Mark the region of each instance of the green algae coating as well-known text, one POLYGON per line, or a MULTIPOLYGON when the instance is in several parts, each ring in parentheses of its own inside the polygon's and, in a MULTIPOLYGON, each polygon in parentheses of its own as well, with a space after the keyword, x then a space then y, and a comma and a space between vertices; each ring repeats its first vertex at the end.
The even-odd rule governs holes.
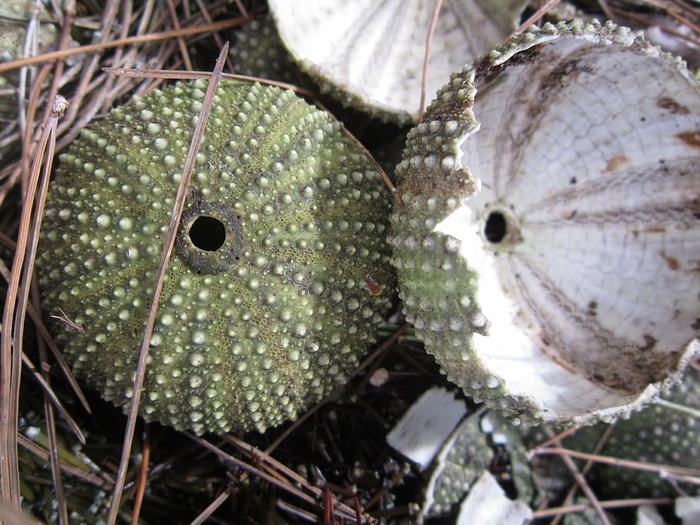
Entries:
MULTIPOLYGON (((312 107, 288 90, 223 80, 218 89, 194 170, 175 248, 167 271, 151 345, 140 413, 147 419, 194 432, 265 429, 290 419, 345 381, 375 337, 375 328, 389 308, 393 281, 385 239, 391 198, 378 173, 326 113, 312 107), (385 293, 375 296, 366 289, 366 274, 381 285, 385 293)), ((117 109, 84 133, 63 155, 49 192, 38 265, 46 314, 70 319, 74 325, 55 319, 54 333, 75 373, 120 407, 129 404, 138 351, 153 291, 156 270, 193 128, 206 90, 205 82, 179 83, 117 109)))

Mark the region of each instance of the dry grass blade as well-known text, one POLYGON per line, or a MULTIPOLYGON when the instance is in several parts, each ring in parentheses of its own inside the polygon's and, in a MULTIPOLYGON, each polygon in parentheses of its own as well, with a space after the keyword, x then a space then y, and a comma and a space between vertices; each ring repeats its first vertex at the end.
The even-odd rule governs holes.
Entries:
MULTIPOLYGON (((92 485, 98 488, 106 490, 111 490, 114 485, 114 480, 110 478, 106 473, 100 471, 100 476, 68 463, 61 458, 60 465, 63 472, 92 485)), ((44 448, 24 436, 18 435, 18 444, 25 449, 45 461, 49 460, 49 452, 44 448)))
MULTIPOLYGON (((203 439, 190 435, 191 438, 204 447, 213 452, 225 462, 231 465, 239 468, 264 480, 291 495, 300 499, 304 502, 314 506, 322 511, 319 499, 322 494, 321 488, 313 487, 304 480, 301 490, 294 483, 279 476, 279 473, 273 475, 230 455, 211 443, 203 439), (307 494, 303 489, 310 490, 312 495, 307 494)), ((336 509, 336 517, 346 520, 350 523, 355 522, 355 511, 346 505, 340 503, 336 509)), ((267 456, 258 450, 255 450, 255 458, 267 456)), ((278 465, 280 464, 268 456, 268 460, 274 464, 278 465)), ((288 471, 285 466, 284 472, 288 471)))
POLYGON ((657 405, 662 406, 668 409, 673 410, 677 412, 682 413, 697 419, 700 420, 700 410, 695 409, 691 407, 672 402, 664 399, 660 399, 657 401, 657 405))
POLYGON ((132 515, 132 525, 137 525, 143 501, 148 479, 148 469, 150 458, 151 447, 150 444, 150 435, 149 426, 146 425, 144 432, 143 450, 136 489, 136 494, 134 500, 134 509, 132 515))
MULTIPOLYGON (((598 455, 603 448, 613 430, 614 425, 609 425, 601 437, 593 450, 593 454, 598 455)), ((573 501, 577 491, 578 485, 573 485, 564 499, 564 505, 567 506, 573 501)), ((586 476, 590 471, 594 465, 594 461, 588 461, 586 463, 581 471, 582 476, 586 476)), ((557 525, 563 517, 563 514, 557 516, 551 525, 557 525)), ((561 443, 560 438, 556 438, 552 440, 557 443, 561 443)))
MULTIPOLYGON (((604 509, 613 509, 630 507, 634 507, 642 505, 668 505, 673 503, 673 500, 669 498, 659 498, 653 499, 637 499, 619 500, 599 501, 600 507, 604 509)), ((546 518, 580 512, 593 508, 591 504, 575 504, 558 507, 555 507, 542 510, 537 510, 533 512, 533 516, 537 519, 546 518)))
MULTIPOLYGON (((192 70, 193 68, 188 49, 182 36, 178 36, 177 41, 180 52, 180 56, 182 57, 186 70, 192 70)), ((171 21, 176 31, 181 30, 178 17, 173 0, 167 0, 167 6, 171 21)))
POLYGON ((0 438, 0 474, 2 493, 2 501, 19 508, 19 481, 17 451, 17 428, 19 397, 19 388, 24 320, 28 299, 32 270, 38 242, 38 231, 43 212, 44 204, 53 161, 53 146, 56 140, 56 127, 67 106, 66 99, 58 95, 53 103, 52 110, 46 122, 29 179, 29 183, 25 192, 27 205, 22 210, 17 244, 3 314, 3 328, 0 340, 0 438))
MULTIPOLYGON (((44 390, 44 412, 47 424, 52 481, 56 498, 58 518, 60 525, 66 525, 69 523, 66 496, 63 481, 61 474, 61 468, 59 456, 59 445, 56 431, 55 416, 53 408, 53 402, 48 393, 51 389, 49 372, 48 357, 46 345, 43 341, 39 340, 39 349, 40 361, 42 365, 42 372, 41 376, 44 380, 48 388, 44 390)), ((35 302, 38 302, 38 289, 35 282, 33 288, 35 302)), ((82 441, 86 440, 82 435, 82 441)), ((79 428, 77 430, 82 434, 79 428)))
MULTIPOLYGON (((172 70, 152 69, 144 68, 134 69, 121 67, 117 68, 109 67, 104 67, 103 71, 114 75, 141 79, 154 78, 172 80, 193 80, 206 79, 210 78, 211 73, 206 71, 190 71, 172 70)), ((276 86, 284 89, 288 89, 305 96, 316 98, 316 93, 304 88, 291 84, 279 81, 263 79, 251 76, 228 73, 222 73, 221 78, 253 82, 257 82, 262 84, 276 86)))
POLYGON ((173 30, 120 39, 102 43, 82 46, 71 49, 58 51, 4 63, 0 63, 0 73, 28 66, 46 63, 50 61, 62 59, 81 54, 90 54, 108 49, 148 42, 156 42, 174 38, 219 31, 240 25, 248 21, 248 19, 237 18, 217 22, 207 25, 183 28, 179 30, 173 30))
MULTIPOLYGON (((602 525, 611 525, 609 518, 600 504, 597 496, 589 485, 585 477, 585 473, 582 473, 578 467, 569 456, 561 456, 564 463, 575 480, 577 485, 587 497, 591 505, 595 511, 602 525)), ((561 441, 554 437, 554 433, 550 430, 546 428, 546 432, 556 445, 561 446, 561 441)), ((590 469, 592 462, 589 461, 585 468, 590 469)))
POLYGON ((628 460, 612 457, 585 453, 563 448, 539 448, 534 451, 535 454, 542 455, 548 454, 557 455, 564 457, 571 457, 595 462, 608 464, 626 468, 630 468, 647 471, 656 472, 660 475, 673 475, 695 477, 700 476, 700 470, 670 465, 652 464, 643 462, 628 460))
POLYGON ((540 24, 542 19, 552 8, 558 4, 562 0, 548 0, 540 7, 525 21, 517 28, 516 33, 521 33, 529 27, 534 24, 540 24))
POLYGON ((51 402, 52 406, 56 408, 63 416, 70 429, 82 444, 85 444, 85 437, 80 428, 64 407, 57 395, 53 391, 50 384, 44 375, 40 374, 23 351, 22 355, 22 359, 26 368, 28 369, 32 376, 42 388, 47 400, 51 402))
POLYGON ((423 61, 421 85, 421 92, 419 106, 418 120, 420 123, 423 119, 425 108, 428 79, 429 64, 432 42, 439 15, 442 5, 442 0, 437 0, 434 7, 426 39, 424 60, 423 61))
POLYGON ((135 376, 133 391, 125 433, 120 464, 107 523, 112 524, 116 523, 121 497, 124 487, 135 429, 142 387, 144 382, 149 348, 166 271, 174 246, 175 239, 184 207, 189 183, 196 158, 206 127, 214 96, 220 80, 223 67, 228 51, 228 44, 222 50, 218 58, 209 83, 192 137, 174 204, 163 250, 156 273, 156 280, 148 318, 144 331, 143 338, 139 353, 137 370, 135 376))
POLYGON ((306 479, 284 465, 277 461, 269 455, 269 451, 264 452, 257 449, 245 442, 230 435, 224 435, 224 439, 235 446, 250 458, 263 462, 263 466, 271 475, 275 475, 278 479, 283 480, 287 478, 292 482, 303 486, 317 497, 321 495, 321 489, 309 485, 306 479))
POLYGON ((211 516, 225 501, 229 499, 230 493, 228 489, 218 495, 202 512, 199 516, 192 521, 190 525, 199 525, 205 523, 211 516))

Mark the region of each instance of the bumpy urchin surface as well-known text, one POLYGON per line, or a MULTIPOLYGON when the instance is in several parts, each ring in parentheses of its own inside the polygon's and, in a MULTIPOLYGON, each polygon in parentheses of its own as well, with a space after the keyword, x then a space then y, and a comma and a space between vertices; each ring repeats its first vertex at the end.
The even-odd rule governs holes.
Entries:
MULTIPOLYGON (((668 465, 691 469, 700 470, 700 421, 697 416, 700 406, 700 371, 689 367, 681 383, 662 395, 663 402, 650 406, 639 412, 635 412, 626 420, 619 421, 612 430, 600 454, 634 461, 649 465, 668 465)), ((647 471, 600 464, 594 472, 603 493, 609 496, 632 497, 670 497, 679 495, 678 487, 687 494, 700 494, 700 488, 697 484, 685 483, 683 479, 677 480, 660 472, 647 471)), ((594 434, 602 435, 603 428, 584 429, 565 442, 565 446, 589 452, 594 434)))
POLYGON ((236 66, 236 73, 265 79, 297 84, 302 76, 281 40, 274 23, 269 17, 264 19, 256 19, 238 29, 235 33, 235 42, 231 48, 230 54, 236 66))
POLYGON ((428 109, 424 121, 409 134, 404 159, 397 169, 399 194, 403 205, 395 208, 391 241, 407 317, 449 378, 475 397, 525 421, 579 422, 609 417, 655 395, 661 382, 676 380, 689 355, 697 351, 700 235, 698 217, 700 158, 700 88, 681 63, 655 49, 629 30, 609 24, 561 24, 528 31, 453 76, 428 109))
MULTIPOLYGON (((700 493, 700 487, 685 480, 672 471, 673 467, 685 469, 700 469, 700 426, 696 411, 700 410, 700 371, 689 366, 682 380, 660 396, 661 402, 646 407, 640 411, 632 413, 628 419, 620 419, 611 429, 606 423, 583 428, 563 440, 563 447, 590 454, 598 441, 605 436, 604 445, 597 451, 601 455, 635 462, 648 466, 658 466, 659 470, 643 470, 638 468, 598 463, 591 472, 591 479, 598 493, 608 498, 651 498, 674 497, 684 493, 696 495, 700 493)), ((568 472, 557 467, 561 460, 553 456, 540 456, 536 462, 540 479, 548 484, 567 485, 568 472)), ((546 440, 547 436, 539 426, 527 432, 528 446, 534 446, 546 440)))
MULTIPOLYGON (((141 412, 146 419, 197 432, 257 429, 261 431, 289 419, 344 381, 375 336, 375 328, 389 308, 392 282, 386 236, 390 199, 378 173, 326 113, 315 109, 288 90, 226 80, 220 84, 197 159, 173 255, 167 272, 151 346, 141 412), (377 296, 366 288, 367 275, 385 291, 377 296)), ((181 83, 116 109, 75 141, 61 158, 58 173, 50 188, 38 263, 46 313, 65 319, 54 323, 56 336, 76 374, 100 390, 105 398, 123 407, 130 398, 135 364, 154 286, 155 274, 181 172, 206 87, 203 82, 181 83)))

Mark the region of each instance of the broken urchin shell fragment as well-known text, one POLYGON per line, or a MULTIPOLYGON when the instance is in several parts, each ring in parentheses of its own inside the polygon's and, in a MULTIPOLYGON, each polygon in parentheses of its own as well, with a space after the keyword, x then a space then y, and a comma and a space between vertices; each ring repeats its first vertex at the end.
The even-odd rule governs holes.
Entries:
MULTIPOLYGON (((329 91, 345 104, 401 122, 415 121, 418 115, 426 43, 435 3, 421 0, 356 0, 352 2, 336 0, 270 0, 268 3, 282 40, 301 67, 319 83, 322 89, 329 91)), ((427 96, 429 100, 451 73, 503 40, 515 30, 520 16, 528 2, 523 0, 448 0, 443 3, 431 43, 427 96)))
MULTIPOLYGON (((660 401, 631 414, 628 419, 617 421, 612 428, 603 423, 583 428, 562 441, 563 446, 569 449, 584 452, 591 451, 591 443, 598 443, 605 434, 606 439, 597 452, 602 455, 646 465, 659 465, 661 471, 632 468, 621 468, 617 465, 602 463, 594 465, 588 478, 594 480, 599 490, 609 498, 655 498, 672 497, 681 493, 688 495, 700 495, 700 486, 674 472, 675 468, 700 470, 700 418, 700 371, 689 365, 682 381, 661 394, 660 401)), ((556 466, 561 459, 555 456, 540 456, 538 460, 540 476, 556 476, 556 466)), ((546 439, 546 435, 536 426, 528 437, 529 442, 535 437, 538 444, 546 439)))
MULTIPOLYGON (((224 80, 220 82, 195 165, 174 251, 167 271, 150 350, 140 414, 149 420, 196 432, 265 429, 288 420, 346 380, 375 336, 375 329, 390 306, 393 281, 385 239, 391 198, 378 172, 332 119, 287 90, 224 80), (364 279, 370 273, 384 293, 369 293, 364 279)), ((75 372, 119 407, 129 402, 139 348, 154 288, 155 275, 185 159, 207 85, 201 81, 178 84, 118 108, 81 135, 62 156, 57 175, 49 191, 38 265, 46 312, 53 317, 56 336, 75 372)))
POLYGON ((682 64, 623 27, 595 24, 548 25, 525 32, 453 76, 428 109, 424 121, 409 134, 403 160, 397 170, 400 205, 395 207, 391 242, 407 317, 449 378, 475 397, 523 421, 585 422, 613 417, 653 397, 664 384, 676 381, 689 356, 698 351, 700 261, 700 88, 682 64))

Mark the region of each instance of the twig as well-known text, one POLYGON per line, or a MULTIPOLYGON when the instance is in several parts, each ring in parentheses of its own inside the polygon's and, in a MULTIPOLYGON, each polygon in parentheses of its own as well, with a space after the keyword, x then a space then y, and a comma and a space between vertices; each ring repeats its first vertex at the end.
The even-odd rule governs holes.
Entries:
POLYGON ((539 448, 534 451, 534 454, 541 455, 547 454, 564 456, 587 460, 591 460, 595 462, 609 464, 622 467, 654 472, 661 474, 666 473, 685 476, 700 476, 700 469, 688 468, 670 465, 654 464, 642 462, 580 452, 563 448, 553 448, 539 448))
POLYGON ((226 20, 204 25, 142 35, 96 44, 87 45, 65 50, 46 53, 36 56, 4 63, 0 63, 0 73, 26 66, 39 64, 53 60, 60 59, 85 53, 91 53, 108 49, 140 43, 172 39, 181 36, 187 36, 201 33, 214 32, 244 24, 248 22, 249 18, 238 18, 226 20))
MULTIPOLYGON (((101 477, 93 473, 84 470, 68 463, 64 460, 60 460, 61 467, 64 472, 102 489, 109 490, 113 487, 113 480, 105 473, 100 470, 101 477)), ((20 434, 18 437, 18 444, 28 451, 40 458, 43 461, 47 461, 49 457, 48 451, 43 447, 24 436, 20 434)))
POLYGON ((217 496, 196 518, 192 521, 190 525, 201 525, 230 497, 230 493, 229 489, 226 489, 217 496))
POLYGON ((421 92, 418 116, 418 121, 422 122, 424 113, 428 79, 429 64, 432 42, 436 26, 443 0, 437 0, 433 11, 426 40, 425 51, 422 71, 421 86, 421 92))
POLYGON ((25 204, 22 211, 19 229, 18 240, 9 281, 2 321, 3 330, 0 339, 0 437, 0 478, 2 482, 0 492, 2 501, 12 506, 19 507, 19 485, 17 447, 17 428, 20 374, 24 319, 24 313, 28 301, 29 283, 38 241, 38 224, 42 217, 45 197, 52 165, 53 157, 43 158, 49 143, 55 143, 58 119, 63 115, 68 104, 65 98, 57 96, 53 103, 51 114, 47 120, 31 172, 25 204))
POLYGON ((531 26, 532 24, 539 23, 546 13, 562 0, 549 0, 539 8, 524 22, 516 29, 515 33, 521 33, 531 26))
MULTIPOLYGON (((673 503, 672 498, 659 498, 655 499, 640 499, 618 500, 600 501, 599 503, 602 508, 609 509, 629 507, 643 505, 668 505, 673 503)), ((556 507, 533 511, 533 517, 536 519, 546 518, 561 514, 567 514, 584 511, 593 507, 591 504, 583 503, 556 507)))
POLYGON ((150 436, 149 425, 146 425, 144 432, 143 448, 135 497, 134 506, 131 519, 131 525, 138 525, 138 520, 140 513, 148 480, 148 472, 150 453, 151 449, 150 444, 150 436))
MULTIPOLYGON (((224 452, 219 448, 204 439, 195 436, 188 433, 190 437, 202 446, 213 452, 225 462, 237 467, 264 480, 307 503, 314 505, 318 504, 317 500, 321 492, 317 487, 312 487, 305 481, 301 488, 311 489, 315 496, 308 495, 301 489, 297 488, 294 484, 287 480, 279 478, 224 452)), ((354 510, 340 503, 336 513, 343 519, 355 521, 354 516, 354 510)), ((261 457, 266 457, 263 453, 256 449, 255 452, 261 457)), ((279 463, 268 457, 266 460, 271 460, 279 465, 279 463)))
MULTIPOLYGON (((590 487, 585 477, 578 468, 571 458, 571 457, 562 455, 561 457, 577 484, 586 496, 587 497, 603 525, 611 525, 607 515, 601 505, 596 495, 590 487)), ((550 438, 553 438, 553 431, 546 429, 547 432, 550 438)), ((555 443, 561 447, 561 441, 555 438, 555 443)))
MULTIPOLYGON (((607 426, 603 434, 596 445, 592 453, 598 455, 607 441, 615 425, 613 424, 607 426)), ((564 500, 564 505, 568 505, 573 500, 579 485, 572 485, 564 500)), ((593 461, 587 461, 581 472, 585 477, 595 464, 593 461)), ((558 514, 550 525, 557 525, 563 516, 558 514)))

